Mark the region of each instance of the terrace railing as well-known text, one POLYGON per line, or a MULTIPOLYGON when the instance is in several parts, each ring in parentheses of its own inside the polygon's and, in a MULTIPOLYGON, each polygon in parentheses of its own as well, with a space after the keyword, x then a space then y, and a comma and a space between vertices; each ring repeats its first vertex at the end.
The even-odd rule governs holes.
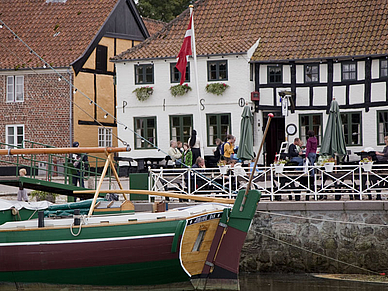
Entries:
MULTIPOLYGON (((322 166, 310 166, 306 167, 286 166, 281 170, 272 165, 268 167, 258 167, 251 187, 260 190, 263 198, 274 200, 289 199, 294 195, 298 198, 304 196, 304 200, 321 198, 327 195, 332 195, 338 200, 345 195, 349 195, 349 199, 362 199, 369 198, 371 194, 388 194, 388 164, 373 164, 371 169, 364 169, 364 164, 356 165, 335 165, 331 168, 322 166)), ((160 191, 170 191, 178 193, 234 198, 240 189, 245 189, 249 179, 250 167, 237 167, 226 170, 218 168, 194 169, 153 169, 149 168, 149 190, 160 191)))

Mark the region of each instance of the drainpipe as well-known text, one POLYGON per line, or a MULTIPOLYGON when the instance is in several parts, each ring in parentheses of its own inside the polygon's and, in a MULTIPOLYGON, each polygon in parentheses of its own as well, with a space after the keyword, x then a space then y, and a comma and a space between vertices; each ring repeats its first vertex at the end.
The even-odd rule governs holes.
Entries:
POLYGON ((73 83, 72 77, 72 73, 68 67, 67 71, 69 75, 69 129, 69 145, 72 146, 73 140, 73 124, 72 119, 73 117, 73 113, 72 108, 73 110, 72 101, 73 96, 72 94, 73 90, 73 86, 72 81, 73 83))

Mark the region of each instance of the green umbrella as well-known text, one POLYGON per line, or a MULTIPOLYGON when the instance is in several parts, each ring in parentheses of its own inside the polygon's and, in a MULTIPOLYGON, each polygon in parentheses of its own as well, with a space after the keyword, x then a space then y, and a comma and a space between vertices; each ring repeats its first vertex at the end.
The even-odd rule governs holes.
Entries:
POLYGON ((245 106, 241 116, 242 117, 240 125, 240 133, 239 146, 237 154, 237 158, 243 160, 250 160, 254 157, 253 146, 253 116, 250 109, 250 106, 245 106))
POLYGON ((340 115, 339 106, 337 101, 333 100, 331 104, 328 121, 326 127, 323 140, 322 139, 321 149, 320 153, 329 155, 333 156, 336 154, 341 156, 346 155, 346 146, 344 134, 341 120, 340 115))

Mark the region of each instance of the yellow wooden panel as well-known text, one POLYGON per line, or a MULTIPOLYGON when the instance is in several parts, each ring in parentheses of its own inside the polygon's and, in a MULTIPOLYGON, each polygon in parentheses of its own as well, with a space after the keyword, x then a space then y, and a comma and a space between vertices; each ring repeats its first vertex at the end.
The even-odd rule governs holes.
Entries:
POLYGON ((219 223, 220 219, 215 219, 211 220, 198 223, 187 226, 183 235, 181 247, 181 260, 183 265, 188 272, 192 275, 196 275, 201 273, 203 268, 211 246, 217 227, 219 223), (199 234, 200 230, 206 230, 202 243, 200 247, 199 251, 194 252, 192 251, 196 240, 199 234))

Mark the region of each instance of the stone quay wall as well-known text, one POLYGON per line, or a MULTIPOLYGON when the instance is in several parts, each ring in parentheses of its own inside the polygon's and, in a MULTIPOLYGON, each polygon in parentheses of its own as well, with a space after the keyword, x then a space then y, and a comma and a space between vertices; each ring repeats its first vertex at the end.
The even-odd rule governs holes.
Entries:
POLYGON ((312 201, 308 202, 260 202, 241 254, 240 271, 253 272, 336 273, 368 273, 366 269, 378 273, 388 273, 388 202, 382 201, 329 201, 325 202, 312 201))

